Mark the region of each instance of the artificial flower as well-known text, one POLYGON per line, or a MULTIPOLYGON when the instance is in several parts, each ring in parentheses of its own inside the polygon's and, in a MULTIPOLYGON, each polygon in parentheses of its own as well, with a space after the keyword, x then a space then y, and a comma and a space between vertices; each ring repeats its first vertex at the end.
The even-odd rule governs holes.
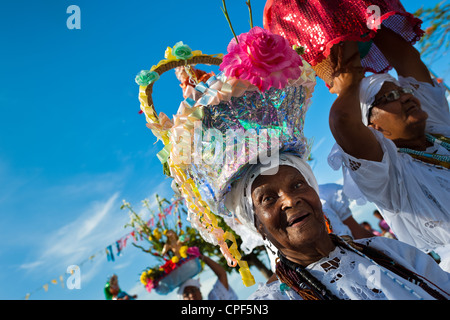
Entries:
POLYGON ((179 262, 179 258, 177 256, 173 256, 171 259, 171 261, 175 264, 179 262))
POLYGON ((195 247, 189 247, 187 250, 187 254, 191 256, 198 257, 201 255, 200 251, 198 247, 194 246, 195 247))
POLYGON ((153 271, 154 270, 151 269, 143 271, 140 277, 140 280, 145 286, 152 278, 151 274, 152 276, 153 271))
POLYGON ((162 235, 159 229, 157 228, 156 227, 153 231, 153 235, 156 240, 160 240, 162 236, 162 235))
POLYGON ((267 30, 258 27, 254 27, 247 33, 242 34, 238 36, 238 44, 233 37, 227 48, 228 53, 223 57, 223 61, 220 66, 220 70, 228 77, 245 80, 258 87, 260 91, 264 91, 272 87, 280 89, 285 87, 290 79, 298 79, 301 75, 302 59, 285 38, 279 35, 274 34, 267 30))
POLYGON ((154 288, 154 284, 153 281, 149 281, 146 285, 147 286, 145 286, 148 292, 152 292, 150 291, 154 288))
POLYGON ((162 268, 166 273, 170 273, 172 271, 176 268, 176 264, 171 260, 170 260, 166 261, 166 262, 163 266, 162 265, 160 269, 162 268))
POLYGON ((141 275, 140 278, 141 283, 144 285, 146 285, 148 281, 147 274, 145 270, 141 275))
POLYGON ((179 251, 179 253, 182 258, 186 258, 187 257, 187 253, 188 247, 186 246, 182 246, 179 251))
POLYGON ((143 70, 136 76, 135 81, 136 83, 141 86, 147 86, 152 83, 158 80, 160 76, 159 75, 157 72, 148 70, 143 70))
POLYGON ((186 60, 192 57, 193 56, 191 48, 187 45, 181 41, 176 43, 172 50, 172 55, 177 59, 186 60))

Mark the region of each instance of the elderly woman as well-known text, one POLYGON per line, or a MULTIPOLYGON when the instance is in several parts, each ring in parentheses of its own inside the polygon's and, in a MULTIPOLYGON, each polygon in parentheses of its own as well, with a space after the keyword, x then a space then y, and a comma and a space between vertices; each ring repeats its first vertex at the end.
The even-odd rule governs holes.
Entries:
POLYGON ((336 236, 327 232, 316 180, 308 164, 296 155, 285 153, 280 155, 280 164, 279 169, 256 165, 252 165, 244 176, 232 185, 232 189, 226 200, 226 205, 251 232, 259 234, 268 243, 278 251, 279 259, 276 268, 276 274, 279 280, 273 279, 259 288, 249 299, 376 299, 448 299, 450 288, 450 275, 442 270, 431 257, 413 247, 396 240, 379 237, 375 237, 347 242, 336 236))
POLYGON ((450 272, 450 140, 450 115, 448 103, 445 96, 445 88, 430 77, 430 72, 422 61, 416 49, 388 30, 382 28, 374 40, 395 68, 398 75, 398 79, 388 74, 380 74, 364 77, 359 68, 360 61, 355 43, 346 43, 336 47, 336 56, 339 56, 335 85, 331 90, 339 95, 330 110, 330 129, 337 142, 329 156, 329 164, 336 170, 342 166, 344 174, 344 188, 351 199, 367 199, 375 204, 398 239, 416 247, 427 253, 433 250, 441 256, 441 268, 450 272))

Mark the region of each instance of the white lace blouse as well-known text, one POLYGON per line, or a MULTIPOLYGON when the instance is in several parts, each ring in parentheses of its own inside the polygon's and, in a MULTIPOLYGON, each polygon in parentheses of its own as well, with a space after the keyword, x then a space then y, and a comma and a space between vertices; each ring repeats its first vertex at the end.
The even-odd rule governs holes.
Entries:
MULTIPOLYGON (((406 280, 371 261, 370 259, 338 246, 327 256, 305 268, 316 278, 320 281, 336 296, 341 299, 360 300, 429 300, 434 298, 418 286, 406 280)), ((442 270, 432 258, 419 250, 399 241, 382 237, 374 237, 374 238, 354 240, 380 250, 408 269, 426 278, 428 284, 433 288, 437 288, 430 281, 445 291, 450 293, 450 274, 442 270)), ((290 288, 284 289, 279 280, 267 284, 259 284, 258 290, 247 299, 251 300, 301 300, 300 296, 290 288)), ((444 293, 446 297, 450 297, 444 293)))

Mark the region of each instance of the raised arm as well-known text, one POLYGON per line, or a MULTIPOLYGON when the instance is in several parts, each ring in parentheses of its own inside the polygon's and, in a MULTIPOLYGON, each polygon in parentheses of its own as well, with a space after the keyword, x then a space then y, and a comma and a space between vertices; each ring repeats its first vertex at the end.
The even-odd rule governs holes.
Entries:
POLYGON ((199 258, 203 260, 212 270, 216 275, 224 287, 228 290, 228 283, 227 274, 223 267, 219 264, 210 258, 204 255, 200 255, 200 257, 199 258))
POLYGON ((428 69, 421 59, 420 54, 413 46, 402 37, 383 25, 374 38, 374 42, 389 62, 394 68, 398 74, 404 77, 413 77, 418 81, 433 84, 433 82, 428 69))
POLYGON ((337 93, 338 95, 330 110, 329 121, 330 129, 336 141, 346 153, 356 158, 364 159, 372 161, 381 161, 383 157, 383 152, 373 133, 363 123, 361 119, 361 114, 359 94, 359 89, 361 80, 364 76, 360 61, 357 45, 355 42, 347 42, 340 45, 335 45, 331 53, 333 56, 332 60, 336 62, 336 75, 333 82, 333 86, 330 90, 331 93, 337 93))

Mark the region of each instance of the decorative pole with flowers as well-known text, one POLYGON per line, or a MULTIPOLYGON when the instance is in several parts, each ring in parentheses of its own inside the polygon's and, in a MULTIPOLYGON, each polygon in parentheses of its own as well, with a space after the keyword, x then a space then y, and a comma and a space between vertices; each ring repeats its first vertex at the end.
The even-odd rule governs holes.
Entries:
MULTIPOLYGON (((147 245, 140 245, 136 243, 131 243, 136 247, 144 252, 152 255, 159 263, 153 267, 143 270, 140 276, 141 283, 145 286, 148 291, 156 288, 158 283, 157 281, 174 270, 177 265, 187 260, 190 256, 196 257, 201 253, 208 256, 214 256, 219 257, 218 263, 229 273, 237 270, 228 266, 226 259, 224 257, 220 257, 220 253, 217 247, 205 241, 193 227, 183 225, 182 220, 186 218, 187 213, 182 200, 178 199, 171 203, 164 198, 161 199, 158 195, 156 197, 159 214, 155 215, 151 208, 151 203, 147 198, 141 202, 150 214, 149 220, 143 219, 133 208, 129 202, 124 201, 120 209, 128 209, 130 217, 130 222, 124 226, 134 228, 136 237, 147 243, 147 245), (166 245, 169 239, 173 239, 177 237, 179 241, 178 252, 170 251, 166 245), (162 216, 162 220, 158 219, 162 216)), ((254 248, 253 252, 245 257, 251 265, 254 265, 268 279, 273 273, 264 265, 262 255, 267 255, 264 246, 254 248)), ((219 223, 221 227, 233 233, 240 245, 241 241, 240 237, 225 224, 223 220, 219 218, 219 223)))
MULTIPOLYGON (((200 254, 198 247, 192 246, 191 241, 195 239, 190 237, 191 231, 188 237, 182 227, 180 212, 182 199, 178 199, 171 203, 165 199, 156 195, 157 205, 159 212, 156 217, 152 211, 150 202, 147 199, 143 201, 143 205, 150 213, 150 218, 147 222, 138 214, 135 212, 130 203, 123 201, 122 209, 128 209, 131 221, 124 227, 131 227, 141 238, 146 240, 149 244, 148 248, 134 243, 132 244, 141 250, 154 256, 159 262, 154 267, 148 268, 141 273, 140 280, 149 292, 154 288, 158 291, 161 281, 170 276, 174 270, 181 267, 186 263, 198 257, 200 254), (169 204, 165 209, 162 204, 169 204), (171 215, 173 219, 168 219, 171 215)), ((186 274, 186 276, 192 276, 201 271, 201 266, 197 259, 196 266, 194 270, 194 274, 186 274)), ((168 289, 174 289, 164 287, 161 294, 166 294, 168 289)), ((185 228, 189 231, 189 227, 185 228)))

